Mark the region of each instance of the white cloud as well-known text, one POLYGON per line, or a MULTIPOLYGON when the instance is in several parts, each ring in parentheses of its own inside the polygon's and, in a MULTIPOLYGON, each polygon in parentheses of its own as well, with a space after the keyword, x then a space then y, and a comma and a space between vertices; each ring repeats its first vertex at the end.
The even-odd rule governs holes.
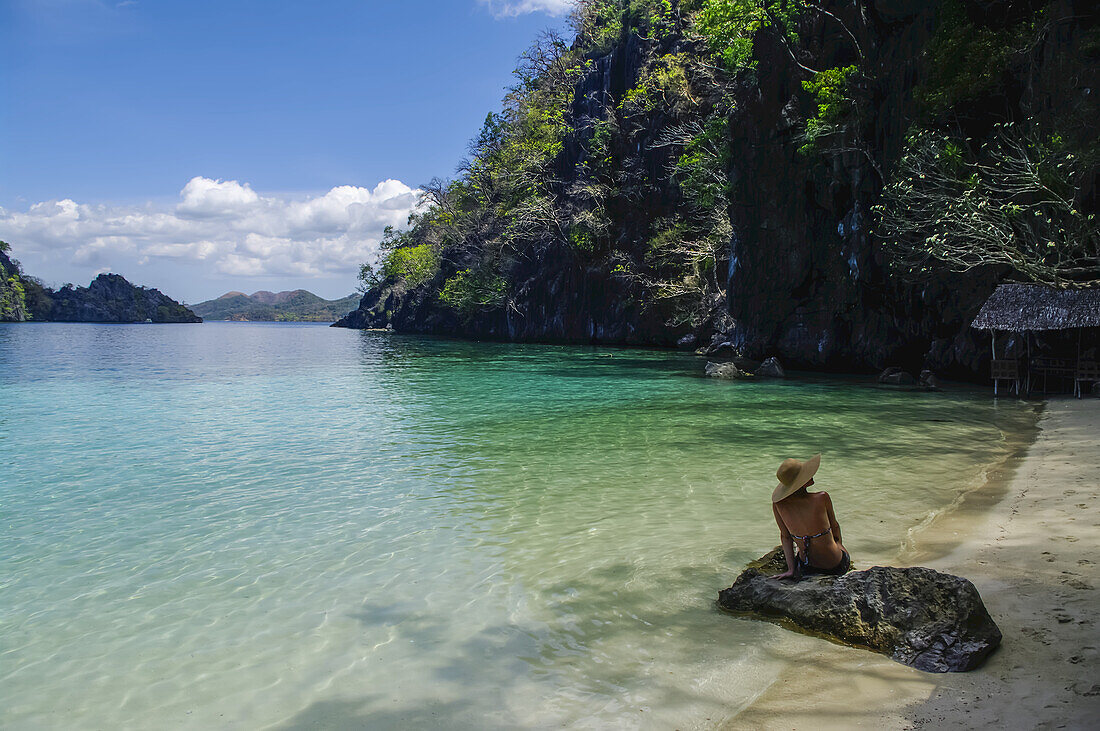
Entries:
POLYGON ((259 197, 247 183, 242 185, 236 181, 227 181, 213 180, 202 177, 194 177, 185 186, 181 192, 181 202, 176 208, 177 215, 184 217, 204 218, 211 217, 233 217, 246 211, 259 203, 259 197))
POLYGON ((0 239, 10 242, 19 254, 46 260, 62 258, 88 269, 122 268, 126 264, 146 265, 157 261, 198 264, 204 272, 246 277, 325 277, 354 275, 361 263, 375 259, 385 226, 403 227, 420 194, 398 180, 383 180, 372 189, 340 185, 323 194, 303 199, 259 195, 246 183, 195 177, 181 189, 179 203, 172 207, 149 204, 129 207, 83 204, 67 199, 34 203, 24 212, 0 209, 0 239))
POLYGON ((490 12, 497 18, 510 17, 539 12, 554 16, 562 16, 571 11, 575 4, 576 0, 479 0, 480 4, 487 6, 490 12))

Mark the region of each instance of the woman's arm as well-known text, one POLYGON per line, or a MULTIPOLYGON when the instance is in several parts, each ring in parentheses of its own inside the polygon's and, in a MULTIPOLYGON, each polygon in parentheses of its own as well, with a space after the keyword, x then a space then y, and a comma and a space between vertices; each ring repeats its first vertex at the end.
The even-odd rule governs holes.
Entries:
POLYGON ((842 543, 841 529, 835 517, 831 500, 827 492, 822 492, 824 499, 828 518, 832 535, 836 543, 844 550, 842 543))
POLYGON ((783 573, 776 575, 772 578, 781 579, 788 578, 793 576, 795 571, 794 556, 795 554, 793 540, 789 531, 785 525, 777 508, 773 502, 773 514, 780 531, 781 543, 787 567, 787 571, 783 573))

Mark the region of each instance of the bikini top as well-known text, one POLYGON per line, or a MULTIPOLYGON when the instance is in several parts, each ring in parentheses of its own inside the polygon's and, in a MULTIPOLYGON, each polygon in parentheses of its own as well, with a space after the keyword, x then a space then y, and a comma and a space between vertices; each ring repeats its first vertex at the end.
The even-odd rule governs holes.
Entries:
POLYGON ((808 560, 808 555, 810 548, 810 543, 813 538, 817 538, 825 535, 831 532, 831 526, 816 534, 803 536, 799 536, 792 533, 791 536, 796 539, 803 541, 803 554, 808 560))

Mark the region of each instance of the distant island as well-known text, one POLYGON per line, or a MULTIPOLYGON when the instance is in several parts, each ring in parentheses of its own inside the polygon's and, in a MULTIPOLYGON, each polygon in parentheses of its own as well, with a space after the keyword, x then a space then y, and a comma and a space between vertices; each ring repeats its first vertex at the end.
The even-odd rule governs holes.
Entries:
POLYGON ((195 313, 208 320, 334 322, 358 307, 360 296, 355 294, 336 300, 326 300, 306 290, 300 289, 275 293, 268 291, 258 291, 249 295, 234 290, 214 299, 191 306, 195 313))
POLYGON ((40 280, 24 273, 20 263, 7 257, 11 247, 5 242, 0 241, 0 322, 18 322, 35 321, 44 322, 157 323, 200 323, 202 319, 189 309, 156 289, 136 286, 120 275, 107 273, 98 275, 87 287, 76 287, 69 283, 57 290, 45 286, 40 280))

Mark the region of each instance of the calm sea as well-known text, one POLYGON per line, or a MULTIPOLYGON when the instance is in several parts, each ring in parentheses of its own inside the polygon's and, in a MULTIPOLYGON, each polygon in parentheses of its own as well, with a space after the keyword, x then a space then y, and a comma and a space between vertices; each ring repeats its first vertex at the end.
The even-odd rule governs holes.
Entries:
POLYGON ((1031 409, 983 392, 918 393, 880 388, 870 379, 795 378, 784 382, 734 383, 702 379, 700 359, 670 352, 454 342, 295 324, 208 323, 200 325, 0 325, 0 726, 19 729, 289 728, 708 727, 731 715, 789 669, 776 649, 807 638, 719 613, 713 601, 745 562, 778 543, 768 499, 782 458, 825 453, 817 481, 831 496, 856 565, 895 558, 914 528, 981 477, 1035 421, 1031 409))

